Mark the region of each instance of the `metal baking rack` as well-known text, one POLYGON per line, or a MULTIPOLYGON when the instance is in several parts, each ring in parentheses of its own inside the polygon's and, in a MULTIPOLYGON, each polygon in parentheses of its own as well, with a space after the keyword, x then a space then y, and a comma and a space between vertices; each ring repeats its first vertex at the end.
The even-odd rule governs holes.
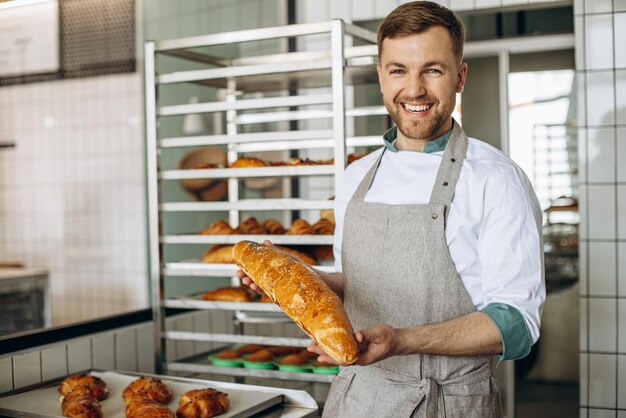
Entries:
MULTIPOLYGON (((167 214, 220 211, 228 213, 228 223, 238 226, 242 211, 287 211, 332 209, 333 201, 294 197, 263 199, 241 198, 240 181, 252 178, 297 178, 307 176, 331 176, 336 190, 346 165, 346 147, 381 145, 380 136, 352 135, 349 122, 354 118, 386 114, 384 106, 352 107, 345 87, 378 82, 375 67, 377 60, 376 34, 340 20, 327 22, 302 24, 238 31, 145 43, 145 75, 149 240, 151 295, 155 321, 160 325, 164 323, 164 308, 219 310, 232 311, 239 322, 284 322, 287 317, 272 304, 209 302, 190 297, 164 299, 162 294, 165 278, 202 277, 232 277, 237 268, 232 264, 204 264, 198 259, 164 261, 164 245, 232 244, 245 238, 261 242, 266 238, 279 245, 333 245, 333 236, 255 235, 194 235, 183 233, 160 233, 161 219, 167 214), (223 168, 184 170, 162 166, 161 156, 168 150, 220 145, 226 149, 228 163, 232 163, 244 152, 318 149, 323 148, 332 150, 334 164, 245 168, 223 168), (186 179, 226 179, 228 184, 228 202, 164 201, 161 187, 166 182, 186 179), (288 40, 310 37, 324 37, 328 46, 321 50, 239 55, 219 54, 220 47, 237 45, 240 50, 246 43, 272 40, 283 43, 281 50, 287 51, 288 40), (161 133, 165 121, 191 114, 220 114, 225 116, 225 132, 212 132, 189 136, 166 135, 161 133), (172 103, 164 101, 163 89, 190 85, 198 89, 215 89, 219 99, 197 103, 172 103), (331 120, 332 129, 302 130, 294 127, 297 121, 324 119, 331 120), (288 128, 258 132, 242 132, 247 125, 262 124, 288 128), (183 62, 188 67, 177 68, 174 63, 183 62), (310 91, 326 88, 324 93, 310 91)), ((157 370, 188 371, 198 372, 200 366, 207 372, 244 376, 267 377, 315 382, 330 381, 329 377, 304 373, 298 374, 276 371, 226 370, 206 364, 201 365, 184 362, 161 363, 165 340, 202 341, 307 346, 309 339, 165 331, 162 325, 156 329, 155 359, 157 370)), ((315 266, 326 271, 333 271, 331 266, 315 266)))

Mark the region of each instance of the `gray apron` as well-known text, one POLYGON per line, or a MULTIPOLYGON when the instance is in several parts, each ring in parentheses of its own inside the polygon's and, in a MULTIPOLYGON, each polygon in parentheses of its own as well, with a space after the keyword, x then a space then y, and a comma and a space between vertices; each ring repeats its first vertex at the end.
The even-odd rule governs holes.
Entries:
MULTIPOLYGON (((467 149, 468 139, 456 122, 442 159, 428 205, 392 205, 365 202, 364 198, 373 180, 384 152, 362 180, 346 209, 342 250, 343 271, 345 276, 344 304, 355 330, 370 328, 382 322, 397 328, 405 328, 450 320, 477 311, 461 281, 450 256, 445 235, 445 223, 467 149)), ((428 417, 490 418, 502 416, 498 390, 493 375, 495 356, 464 356, 409 355, 392 357, 370 366, 352 366, 343 368, 333 381, 324 410, 324 417, 428 417)))

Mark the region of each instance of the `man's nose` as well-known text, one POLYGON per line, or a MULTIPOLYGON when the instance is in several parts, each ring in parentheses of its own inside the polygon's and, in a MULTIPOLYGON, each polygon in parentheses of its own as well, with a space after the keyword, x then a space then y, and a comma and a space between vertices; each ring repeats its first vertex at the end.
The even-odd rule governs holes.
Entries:
POLYGON ((412 97, 419 97, 424 95, 426 91, 426 88, 423 80, 420 74, 417 74, 406 77, 406 82, 404 87, 404 91, 405 95, 412 97))

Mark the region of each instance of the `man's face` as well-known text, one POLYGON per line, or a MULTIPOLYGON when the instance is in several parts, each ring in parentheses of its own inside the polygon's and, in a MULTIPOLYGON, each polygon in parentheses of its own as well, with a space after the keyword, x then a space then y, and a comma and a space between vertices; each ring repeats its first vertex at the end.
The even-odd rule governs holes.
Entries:
POLYGON ((435 26, 422 33, 394 38, 386 38, 383 42, 383 47, 377 69, 384 103, 392 119, 398 127, 398 141, 403 142, 414 140, 430 140, 442 135, 451 128, 451 115, 455 107, 456 93, 462 92, 467 72, 466 64, 459 65, 452 49, 452 42, 446 28, 435 26))

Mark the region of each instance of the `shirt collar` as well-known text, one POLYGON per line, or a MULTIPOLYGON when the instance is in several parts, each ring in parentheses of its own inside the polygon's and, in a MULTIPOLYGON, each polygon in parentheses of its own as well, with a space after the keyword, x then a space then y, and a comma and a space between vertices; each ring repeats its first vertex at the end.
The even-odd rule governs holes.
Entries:
MULTIPOLYGON (((441 136, 437 138, 426 143, 423 152, 426 153, 433 153, 441 151, 444 151, 452 133, 452 129, 447 132, 441 136)), ((395 146, 395 142, 397 135, 397 126, 394 126, 383 134, 384 143, 387 149, 392 152, 399 152, 395 146)))

